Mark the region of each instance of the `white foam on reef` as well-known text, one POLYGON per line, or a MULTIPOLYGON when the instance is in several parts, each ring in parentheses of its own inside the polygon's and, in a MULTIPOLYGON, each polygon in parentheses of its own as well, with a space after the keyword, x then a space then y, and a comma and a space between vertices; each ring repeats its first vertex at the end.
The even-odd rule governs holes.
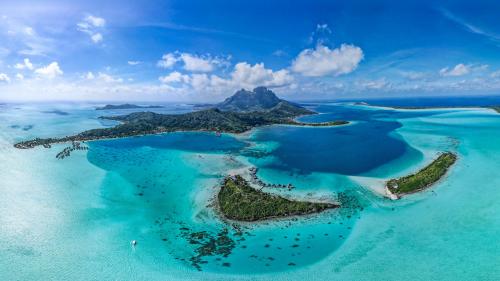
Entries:
POLYGON ((380 196, 386 197, 390 196, 387 193, 385 188, 387 179, 375 178, 371 177, 353 176, 348 177, 353 181, 357 183, 364 188, 371 191, 376 194, 380 196))

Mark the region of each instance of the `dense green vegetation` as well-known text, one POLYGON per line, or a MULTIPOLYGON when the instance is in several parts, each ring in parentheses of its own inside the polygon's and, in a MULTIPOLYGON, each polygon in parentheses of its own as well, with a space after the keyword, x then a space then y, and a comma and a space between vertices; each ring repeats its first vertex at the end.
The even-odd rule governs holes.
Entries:
POLYGON ((415 174, 410 175, 397 179, 393 179, 387 182, 387 186, 390 191, 394 194, 404 194, 413 193, 421 190, 429 186, 438 181, 441 177, 445 175, 450 166, 454 164, 457 158, 455 154, 450 152, 446 152, 442 154, 430 164, 415 174))
POLYGON ((295 122, 294 125, 304 126, 315 127, 320 127, 335 126, 344 125, 350 123, 347 121, 339 120, 341 121, 332 121, 316 123, 315 123, 295 122))
POLYGON ((339 207, 338 205, 330 203, 321 203, 289 200, 278 196, 265 193, 257 190, 249 186, 248 182, 239 175, 234 177, 227 177, 224 181, 217 198, 220 209, 223 215, 229 219, 241 221, 253 221, 297 215, 302 215, 320 212, 329 209, 339 207))
POLYGON ((492 106, 491 108, 497 112, 500 113, 500 106, 492 106))
MULTIPOLYGON (((277 98, 271 91, 261 87, 253 91, 257 92, 241 91, 224 102, 222 108, 231 108, 235 111, 224 111, 218 108, 207 109, 183 114, 162 114, 150 112, 138 112, 121 116, 101 117, 101 118, 122 122, 114 127, 88 130, 76 135, 59 138, 36 139, 20 142, 13 146, 24 149, 42 145, 47 147, 54 143, 116 138, 179 131, 209 131, 233 133, 240 133, 250 130, 255 127, 276 124, 286 124, 308 126, 324 126, 341 125, 348 122, 339 121, 320 123, 308 123, 296 122, 293 118, 303 115, 316 113, 305 108, 277 98), (243 110, 248 108, 260 110, 250 112, 243 110), (254 106, 250 107, 249 102, 254 102, 254 106)), ((112 108, 127 106, 135 106, 126 104, 112 108)))
POLYGON ((299 106, 279 98, 270 90, 264 87, 256 87, 253 91, 249 91, 244 89, 237 91, 233 96, 229 97, 222 102, 216 105, 216 109, 217 108, 223 111, 243 112, 260 111, 269 110, 275 107, 280 103, 285 104, 290 107, 302 108, 299 106))
POLYGON ((37 139, 21 142, 14 145, 18 148, 31 148, 39 145, 43 145, 61 142, 76 141, 83 141, 110 138, 114 138, 179 131, 215 131, 233 133, 241 133, 249 130, 254 127, 275 124, 296 124, 291 118, 309 112, 299 108, 290 108, 285 104, 279 104, 278 106, 269 111, 247 112, 224 112, 217 109, 211 109, 177 115, 171 114, 161 114, 150 112, 138 112, 122 116, 108 117, 101 117, 101 118, 119 121, 123 123, 111 128, 94 129, 85 131, 76 135, 59 138, 37 139))

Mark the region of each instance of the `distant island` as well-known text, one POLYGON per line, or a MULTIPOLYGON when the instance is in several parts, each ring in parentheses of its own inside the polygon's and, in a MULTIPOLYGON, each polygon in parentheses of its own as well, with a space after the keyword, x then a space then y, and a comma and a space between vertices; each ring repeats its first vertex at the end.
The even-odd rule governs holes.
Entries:
POLYGON ((313 123, 301 122, 293 121, 295 122, 290 125, 302 126, 309 127, 326 127, 344 125, 349 124, 349 122, 347 121, 341 120, 339 121, 332 121, 313 123))
MULTIPOLYGON (((389 108, 398 109, 416 110, 425 109, 439 109, 458 108, 482 108, 491 109, 497 112, 498 113, 500 113, 500 106, 389 106, 389 108)), ((387 106, 383 106, 381 107, 385 107, 387 106)))
POLYGON ((480 106, 466 105, 460 106, 456 105, 444 106, 414 106, 388 105, 372 105, 368 103, 364 102, 355 102, 354 104, 356 105, 373 106, 386 108, 397 109, 413 110, 430 109, 437 109, 458 108, 488 108, 500 113, 500 105, 494 106, 480 106))
POLYGON ((440 180, 445 175, 448 170, 457 160, 457 155, 451 152, 446 152, 439 155, 440 156, 427 166, 415 174, 410 175, 397 179, 392 179, 388 181, 386 187, 391 199, 397 199, 402 196, 423 190, 440 180))
POLYGON ((42 113, 53 114, 55 114, 64 116, 69 115, 69 113, 64 111, 58 110, 51 110, 47 111, 42 111, 42 113))
POLYGON ((182 114, 162 114, 150 112, 138 112, 120 116, 99 117, 105 119, 118 121, 122 123, 112 128, 93 129, 82 132, 76 135, 57 138, 38 138, 17 143, 13 146, 22 149, 32 148, 40 145, 47 146, 54 143, 107 139, 181 131, 208 131, 234 133, 243 133, 256 127, 277 124, 283 124, 301 126, 332 126, 348 124, 348 121, 335 121, 319 123, 307 123, 295 121, 294 118, 304 115, 316 114, 317 113, 293 103, 280 99, 269 89, 263 87, 259 87, 251 91, 241 90, 213 108, 182 114))
POLYGON ((220 211, 225 217, 232 220, 249 222, 269 219, 274 218, 280 218, 298 215, 304 215, 322 212, 328 209, 338 208, 339 204, 301 201, 290 200, 279 196, 266 193, 253 188, 249 184, 243 177, 237 175, 225 179, 217 196, 217 200, 220 211))
POLYGON ((109 104, 102 107, 97 107, 96 110, 111 110, 130 109, 146 109, 163 108, 163 106, 157 105, 142 106, 133 104, 127 104, 113 105, 109 104))

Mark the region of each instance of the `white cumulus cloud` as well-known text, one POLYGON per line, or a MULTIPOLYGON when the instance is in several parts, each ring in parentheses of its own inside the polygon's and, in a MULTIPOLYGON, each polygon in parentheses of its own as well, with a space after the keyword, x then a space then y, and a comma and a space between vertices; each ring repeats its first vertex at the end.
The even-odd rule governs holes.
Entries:
POLYGON ((85 22, 90 24, 95 27, 102 27, 104 26, 106 22, 105 19, 91 15, 88 15, 84 20, 85 22))
POLYGON ((91 39, 94 43, 98 43, 102 41, 103 39, 103 37, 101 33, 96 33, 92 35, 91 34, 91 39))
POLYGON ((167 69, 170 68, 179 60, 175 54, 171 53, 167 53, 162 56, 162 59, 157 62, 157 66, 163 68, 167 69))
POLYGON ((0 73, 0 82, 2 82, 9 83, 10 81, 10 79, 8 75, 4 73, 0 73))
POLYGON ((290 85, 293 81, 293 77, 288 70, 284 69, 276 71, 266 68, 263 63, 259 63, 252 65, 246 62, 241 62, 236 64, 230 74, 225 77, 222 77, 214 74, 200 73, 182 74, 177 71, 172 72, 165 76, 159 77, 160 81, 165 84, 174 83, 180 84, 179 87, 186 89, 192 89, 196 92, 212 92, 216 93, 231 92, 237 89, 244 88, 253 88, 258 86, 279 87, 290 85))
POLYGON ((232 79, 232 83, 246 87, 262 86, 275 87, 282 86, 291 83, 293 79, 288 70, 283 69, 278 71, 274 71, 270 69, 265 68, 264 63, 258 63, 253 66, 245 62, 241 62, 235 65, 234 70, 231 74, 232 79))
POLYGON ((183 69, 193 72, 210 72, 214 71, 217 67, 224 66, 229 64, 228 59, 218 57, 214 57, 209 54, 201 56, 195 54, 175 52, 173 53, 168 53, 163 55, 161 60, 156 64, 162 68, 170 68, 174 66, 177 62, 182 62, 183 66, 183 69))
POLYGON ((105 19, 95 16, 91 15, 87 15, 89 16, 84 17, 82 21, 78 23, 77 24, 77 29, 82 32, 88 35, 92 41, 93 42, 97 44, 98 43, 103 41, 103 36, 101 32, 100 32, 104 27, 106 23, 105 19))
POLYGON ((184 69, 189 71, 198 72, 209 72, 213 71, 218 62, 218 61, 215 60, 209 57, 208 58, 204 58, 194 55, 187 53, 182 53, 180 57, 184 64, 184 69))
POLYGON ((92 80, 97 83, 103 83, 101 82, 108 83, 121 83, 124 81, 123 78, 113 76, 107 73, 99 72, 96 74, 90 71, 85 74, 81 76, 83 78, 87 80, 92 80))
POLYGON ((113 77, 112 75, 105 73, 99 72, 97 76, 97 78, 107 83, 122 83, 123 81, 123 79, 118 77, 113 77))
POLYGON ((16 63, 18 64, 14 65, 14 68, 22 70, 23 69, 27 69, 32 70, 34 69, 33 65, 28 58, 25 58, 23 61, 23 63, 16 63))
POLYGON ((461 63, 459 64, 458 64, 454 67, 450 69, 449 67, 442 68, 439 72, 440 75, 443 76, 461 76, 469 73, 470 71, 470 67, 461 63))
POLYGON ((53 62, 48 65, 47 66, 36 69, 35 72, 37 74, 41 77, 52 79, 58 76, 63 74, 63 72, 59 66, 60 65, 56 62, 53 62))
MULTIPOLYGON (((275 87, 280 87, 292 85, 294 79, 289 70, 283 69, 275 71, 265 67, 264 63, 257 63, 253 65, 246 62, 241 62, 236 64, 230 73, 222 76, 214 74, 204 73, 199 73, 195 72, 184 74, 178 71, 174 71, 164 76, 158 77, 159 81, 176 89, 188 92, 199 93, 212 93, 216 95, 231 92, 243 88, 253 88, 258 86, 275 87)), ((172 60, 171 56, 165 55, 162 60, 164 64, 168 64, 168 60, 172 60)), ((178 57, 182 59, 180 53, 178 57)))
POLYGON ((190 79, 190 83, 194 90, 195 89, 197 91, 201 91, 206 90, 209 85, 210 85, 211 81, 208 75, 204 73, 202 74, 192 74, 190 79))
POLYGON ((95 79, 95 75, 91 72, 87 72, 87 75, 86 73, 85 77, 87 80, 91 80, 95 79))
POLYGON ((173 83, 186 82, 186 84, 189 80, 189 76, 176 71, 175 71, 165 76, 160 77, 159 80, 163 83, 173 83))
POLYGON ((353 45, 343 44, 339 47, 341 48, 332 49, 322 45, 317 45, 315 49, 307 49, 302 51, 293 62, 291 67, 292 71, 299 73, 305 76, 315 77, 328 75, 332 75, 336 76, 349 73, 356 69, 363 58, 364 57, 363 52, 359 47, 353 45))

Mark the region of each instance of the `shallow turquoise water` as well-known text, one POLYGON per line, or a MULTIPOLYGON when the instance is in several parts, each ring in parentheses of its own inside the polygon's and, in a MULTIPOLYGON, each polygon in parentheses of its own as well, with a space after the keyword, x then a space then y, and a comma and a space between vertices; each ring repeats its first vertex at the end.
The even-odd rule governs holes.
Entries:
POLYGON ((497 280, 499 276, 500 180, 496 177, 500 163, 500 115, 488 110, 444 110, 400 111, 329 104, 317 107, 323 114, 305 118, 308 122, 342 119, 355 120, 353 125, 335 128, 304 128, 277 126, 263 128, 246 137, 216 136, 205 133, 185 133, 93 142, 88 152, 78 152, 63 160, 57 160, 54 155, 65 145, 58 145, 50 149, 16 150, 11 147, 14 141, 35 136, 65 135, 89 128, 113 125, 99 120, 95 111, 83 105, 3 105, 0 111, 0 274, 2 280, 179 280, 193 279, 224 280, 240 279, 315 280, 497 280), (347 194, 351 207, 301 219, 242 226, 241 232, 221 221, 209 205, 220 179, 230 170, 243 169, 249 164, 259 166, 259 176, 266 181, 276 183, 292 183, 298 187, 292 191, 275 191, 287 196, 335 198, 338 191, 347 194), (445 179, 428 191, 394 202, 381 198, 370 191, 371 183, 420 169, 442 150, 458 151, 459 160, 445 179), (201 257, 194 267, 192 259, 205 241, 216 238, 227 228, 231 254, 222 253, 201 257), (190 234, 202 232, 206 240, 194 242, 190 234), (51 113, 54 109, 65 111, 67 115, 51 113), (136 248, 129 246, 132 239, 139 241, 136 248), (366 181, 356 181, 361 175, 366 181))

